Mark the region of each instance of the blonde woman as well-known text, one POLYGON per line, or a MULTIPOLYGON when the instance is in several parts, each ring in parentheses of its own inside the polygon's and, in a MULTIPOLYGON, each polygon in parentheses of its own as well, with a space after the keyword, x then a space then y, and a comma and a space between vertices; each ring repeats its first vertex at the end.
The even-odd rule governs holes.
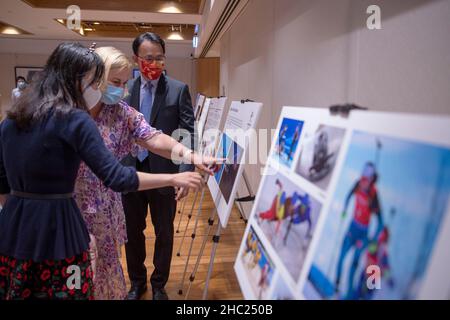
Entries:
MULTIPOLYGON (((125 86, 131 75, 132 64, 122 52, 112 47, 104 47, 96 49, 96 53, 101 57, 105 64, 105 80, 101 86, 102 96, 101 100, 90 112, 102 136, 106 146, 116 158, 120 160, 130 153, 136 157, 141 147, 170 160, 172 154, 177 155, 189 155, 190 160, 200 169, 211 174, 211 170, 207 166, 214 164, 215 160, 211 158, 203 159, 170 137, 153 128, 145 121, 144 116, 121 100, 124 95, 125 86)), ((120 259, 120 248, 127 240, 125 219, 121 199, 121 195, 105 187, 86 165, 82 164, 79 171, 75 190, 76 194, 76 200, 89 230, 95 241, 91 241, 91 252, 95 252, 96 257, 95 262, 94 294, 95 299, 108 300, 126 299, 126 285, 120 259)))

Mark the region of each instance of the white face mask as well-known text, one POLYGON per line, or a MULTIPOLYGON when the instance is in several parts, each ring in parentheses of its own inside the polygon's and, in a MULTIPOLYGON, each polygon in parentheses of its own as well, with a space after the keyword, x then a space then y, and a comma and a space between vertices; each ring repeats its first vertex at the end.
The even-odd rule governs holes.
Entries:
POLYGON ((88 86, 83 92, 83 98, 85 99, 86 105, 88 108, 90 110, 97 105, 97 104, 100 100, 102 96, 100 89, 93 89, 92 86, 88 86))

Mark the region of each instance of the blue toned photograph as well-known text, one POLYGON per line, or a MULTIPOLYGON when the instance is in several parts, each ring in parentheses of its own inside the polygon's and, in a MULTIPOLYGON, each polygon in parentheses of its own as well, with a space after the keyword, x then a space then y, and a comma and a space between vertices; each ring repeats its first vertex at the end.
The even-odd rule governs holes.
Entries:
POLYGON ((303 127, 304 122, 287 118, 284 118, 281 125, 276 141, 276 143, 273 155, 274 158, 284 165, 290 168, 295 154, 303 127))
MULTIPOLYGON (((217 154, 217 158, 223 158, 228 159, 228 157, 231 145, 233 141, 226 134, 222 134, 222 138, 220 142, 217 154)), ((217 183, 218 184, 219 184, 225 167, 225 164, 220 164, 217 168, 215 173, 214 176, 217 183)))
POLYGON ((354 132, 346 158, 315 253, 303 293, 306 299, 416 299, 420 290, 446 210, 450 189, 450 150, 442 147, 359 132, 354 132), (378 271, 378 278, 372 277, 374 268, 378 271))
POLYGON ((228 155, 226 163, 223 167, 222 178, 221 176, 219 187, 224 198, 227 204, 229 203, 231 195, 237 176, 239 168, 241 163, 241 159, 243 154, 243 149, 235 142, 230 140, 232 145, 228 155))

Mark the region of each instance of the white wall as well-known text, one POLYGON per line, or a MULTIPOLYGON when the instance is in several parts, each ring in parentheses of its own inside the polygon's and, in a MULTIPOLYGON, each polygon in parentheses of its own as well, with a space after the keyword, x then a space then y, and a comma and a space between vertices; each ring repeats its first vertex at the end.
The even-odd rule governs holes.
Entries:
MULTIPOLYGON (((261 128, 274 128, 283 105, 326 107, 336 103, 353 102, 374 110, 444 114, 450 114, 450 9, 450 0, 333 0, 250 0, 248 7, 221 39, 221 94, 226 93, 230 100, 248 98, 265 103, 259 126, 261 128), (366 25, 366 9, 371 3, 381 6, 382 30, 367 30, 366 25)), ((246 165, 255 192, 260 180, 260 165, 246 165)))
MULTIPOLYGON (((0 103, 2 114, 11 106, 11 92, 15 85, 15 66, 29 66, 40 67, 44 66, 47 59, 54 48, 62 41, 56 40, 13 39, 0 38, 0 103)), ((167 54, 167 72, 172 77, 188 84, 193 98, 196 95, 194 67, 193 62, 190 57, 192 50, 192 45, 185 43, 181 44, 173 43, 168 43, 166 48, 167 54)), ((113 42, 103 41, 96 43, 98 47, 107 45, 114 46, 121 50, 131 57, 132 53, 131 46, 131 41, 127 42, 113 42)), ((83 44, 89 46, 90 42, 83 42, 83 44)))

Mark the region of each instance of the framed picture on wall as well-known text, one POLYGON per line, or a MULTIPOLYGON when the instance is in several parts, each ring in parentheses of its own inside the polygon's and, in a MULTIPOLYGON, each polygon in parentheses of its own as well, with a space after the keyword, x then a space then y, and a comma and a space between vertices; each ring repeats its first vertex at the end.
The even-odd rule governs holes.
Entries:
POLYGON ((16 66, 15 69, 15 74, 14 85, 15 87, 17 77, 21 76, 25 78, 27 82, 30 82, 36 74, 43 70, 43 67, 28 67, 16 66))

